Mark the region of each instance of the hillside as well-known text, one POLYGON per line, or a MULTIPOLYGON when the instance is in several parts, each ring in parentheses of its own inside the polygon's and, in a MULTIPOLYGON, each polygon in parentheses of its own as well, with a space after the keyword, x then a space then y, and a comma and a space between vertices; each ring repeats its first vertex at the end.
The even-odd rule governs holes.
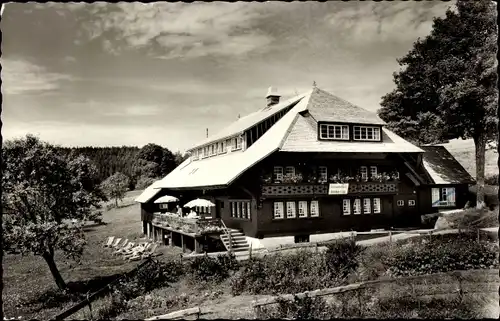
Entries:
MULTIPOLYGON (((475 152, 474 144, 472 139, 464 140, 458 139, 450 140, 450 142, 445 144, 440 144, 446 148, 462 165, 473 177, 476 177, 475 152)), ((494 174, 499 174, 498 163, 498 154, 496 148, 493 148, 486 151, 485 174, 486 178, 487 177, 494 174)))

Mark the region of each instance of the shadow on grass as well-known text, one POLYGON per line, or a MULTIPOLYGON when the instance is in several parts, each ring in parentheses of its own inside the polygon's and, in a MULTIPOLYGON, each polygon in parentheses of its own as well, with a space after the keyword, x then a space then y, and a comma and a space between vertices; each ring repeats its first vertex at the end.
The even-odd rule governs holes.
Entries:
MULTIPOLYGON (((88 280, 72 282, 67 283, 67 291, 62 291, 58 289, 52 289, 45 292, 35 299, 24 303, 25 306, 38 306, 36 312, 44 309, 48 309, 60 307, 65 304, 72 302, 76 303, 86 298, 87 294, 91 294, 101 289, 106 285, 124 275, 124 273, 118 273, 108 276, 102 277, 98 277, 88 280)), ((106 293, 103 293, 104 296, 106 293)))

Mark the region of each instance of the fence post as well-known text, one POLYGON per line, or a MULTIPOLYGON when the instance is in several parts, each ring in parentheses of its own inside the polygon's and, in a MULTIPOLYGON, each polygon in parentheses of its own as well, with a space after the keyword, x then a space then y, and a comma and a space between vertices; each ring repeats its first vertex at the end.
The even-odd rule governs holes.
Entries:
POLYGON ((252 257, 252 243, 250 243, 249 252, 249 259, 253 258, 252 257))
POLYGON ((480 240, 480 230, 481 229, 477 228, 477 241, 479 244, 480 240))
POLYGON ((229 249, 230 255, 232 252, 232 235, 231 231, 228 231, 228 235, 229 249))

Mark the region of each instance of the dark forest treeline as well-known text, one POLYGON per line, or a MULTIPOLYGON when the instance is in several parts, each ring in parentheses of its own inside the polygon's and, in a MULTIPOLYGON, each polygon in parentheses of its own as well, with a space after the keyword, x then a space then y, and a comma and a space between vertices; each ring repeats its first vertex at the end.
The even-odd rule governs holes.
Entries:
POLYGON ((99 173, 97 179, 101 182, 118 171, 132 178, 134 175, 134 167, 140 148, 128 146, 123 146, 121 147, 58 147, 65 157, 71 157, 81 155, 88 157, 93 162, 97 168, 99 173))

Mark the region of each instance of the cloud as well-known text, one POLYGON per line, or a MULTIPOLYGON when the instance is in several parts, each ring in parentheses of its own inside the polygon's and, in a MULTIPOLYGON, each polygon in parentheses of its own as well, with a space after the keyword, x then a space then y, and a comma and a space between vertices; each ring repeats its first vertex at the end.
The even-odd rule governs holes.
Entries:
POLYGON ((326 21, 337 30, 341 30, 344 38, 352 45, 370 45, 374 43, 388 41, 395 42, 415 39, 427 35, 432 28, 432 18, 443 14, 447 8, 453 4, 449 2, 434 2, 430 3, 405 1, 403 2, 392 2, 387 2, 339 3, 339 10, 326 16, 326 21))
POLYGON ((2 69, 2 87, 5 94, 21 94, 39 92, 44 92, 56 90, 60 87, 63 82, 72 80, 72 76, 47 71, 46 69, 24 60, 1 59, 2 69))
POLYGON ((109 5, 105 8, 88 5, 88 9, 93 18, 85 27, 89 39, 101 38, 104 50, 113 54, 118 50, 135 49, 144 49, 152 55, 159 58, 168 59, 181 57, 190 58, 212 55, 223 56, 239 56, 258 49, 262 50, 272 41, 272 37, 256 29, 252 29, 260 18, 268 15, 264 9, 263 4, 235 3, 206 3, 196 2, 191 4, 177 3, 155 3, 147 5, 138 3, 121 3, 109 5))

